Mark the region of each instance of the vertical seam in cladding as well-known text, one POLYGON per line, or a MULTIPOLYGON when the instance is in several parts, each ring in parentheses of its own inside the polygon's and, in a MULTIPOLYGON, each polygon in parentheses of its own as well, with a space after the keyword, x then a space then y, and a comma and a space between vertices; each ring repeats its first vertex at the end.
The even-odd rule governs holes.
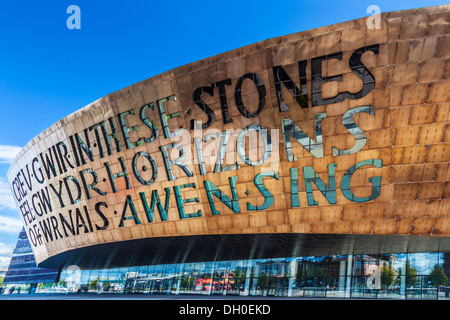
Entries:
MULTIPOLYGON (((416 139, 416 145, 420 144, 419 143, 420 137, 422 126, 423 125, 419 125, 418 133, 416 139)), ((412 111, 412 108, 411 109, 412 111)), ((425 164, 425 161, 424 162, 425 164)))
POLYGON ((430 13, 428 13, 427 16, 426 26, 425 31, 424 38, 428 36, 429 31, 430 27, 429 20, 430 22, 430 13))
POLYGON ((427 86, 425 98, 425 104, 427 103, 428 99, 429 92, 430 88, 430 83, 427 83, 427 86))
MULTIPOLYGON (((389 110, 391 115, 390 118, 390 125, 391 147, 391 158, 390 171, 391 169, 394 176, 394 138, 392 124, 392 87, 393 71, 390 64, 391 54, 390 45, 391 41, 390 40, 389 23, 389 19, 391 15, 390 13, 387 13, 386 18, 386 26, 387 40, 386 44, 387 48, 387 69, 388 77, 386 81, 386 85, 388 88, 389 110)), ((392 184, 393 186, 393 194, 395 200, 395 180, 392 184)), ((394 234, 397 234, 397 217, 396 221, 394 229, 394 234)), ((373 233, 373 223, 371 228, 372 228, 371 232, 373 233)), ((396 204, 394 201, 394 206, 396 204)), ((397 212, 396 215, 397 216, 397 212)))
POLYGON ((448 127, 447 123, 444 127, 443 132, 441 136, 441 138, 439 142, 442 143, 444 143, 445 134, 448 127))
POLYGON ((318 56, 317 51, 318 53, 318 41, 319 37, 318 36, 314 36, 315 38, 315 46, 314 57, 317 57, 318 56))
POLYGON ((442 81, 445 80, 446 72, 447 64, 447 60, 449 59, 445 59, 444 65, 443 68, 442 77, 441 79, 442 81))
POLYGON ((436 118, 437 116, 439 103, 436 103, 434 112, 433 117, 433 124, 436 120, 436 118))
POLYGON ((438 44, 439 44, 439 40, 440 38, 438 34, 436 37, 436 39, 435 46, 433 56, 433 61, 436 57, 438 44))
POLYGON ((446 183, 444 182, 442 183, 441 192, 439 198, 441 200, 443 200, 443 197, 442 199, 444 191, 446 183))
MULTIPOLYGON (((418 84, 419 82, 419 78, 421 67, 423 63, 424 62, 420 61, 419 60, 418 65, 416 78, 416 82, 414 83, 418 84)), ((409 54, 410 54, 411 50, 411 46, 410 45, 410 50, 409 54)), ((409 56, 408 57, 408 62, 409 60, 409 56)))
POLYGON ((436 176, 437 168, 437 164, 435 164, 434 171, 433 172, 432 181, 434 181, 436 176))

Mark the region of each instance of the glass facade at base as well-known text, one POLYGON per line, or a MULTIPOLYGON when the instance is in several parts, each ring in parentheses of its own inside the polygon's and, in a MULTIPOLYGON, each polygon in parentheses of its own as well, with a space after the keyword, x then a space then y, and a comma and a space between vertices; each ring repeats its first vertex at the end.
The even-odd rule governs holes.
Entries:
POLYGON ((408 254, 355 255, 312 257, 301 257, 273 259, 226 261, 175 264, 96 270, 81 270, 74 265, 62 270, 59 283, 38 285, 36 293, 95 293, 118 294, 156 294, 179 295, 224 295, 283 297, 341 298, 386 299, 417 299, 450 300, 450 253, 416 253, 408 254))

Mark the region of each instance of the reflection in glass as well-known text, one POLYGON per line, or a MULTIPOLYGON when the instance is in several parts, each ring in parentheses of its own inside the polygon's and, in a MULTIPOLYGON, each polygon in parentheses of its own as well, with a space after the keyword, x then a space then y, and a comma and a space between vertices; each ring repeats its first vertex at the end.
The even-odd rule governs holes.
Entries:
POLYGON ((309 152, 316 158, 321 158, 324 156, 322 134, 322 120, 326 117, 326 113, 319 113, 314 115, 314 122, 316 141, 311 138, 300 128, 290 119, 282 119, 282 125, 283 135, 285 144, 286 154, 288 161, 293 161, 297 160, 297 157, 293 155, 290 136, 296 140, 309 152))
MULTIPOLYGON (((350 256, 336 255, 317 257, 296 257, 275 259, 241 260, 171 264, 97 270, 82 270, 75 288, 71 287, 70 292, 84 293, 88 292, 126 294, 184 295, 182 294, 291 297, 384 299, 411 299, 450 300, 448 259, 449 253, 416 253, 414 254, 366 254, 350 256)), ((61 271, 60 281, 52 286, 40 286, 36 292, 69 292, 70 274, 65 269, 61 271)))
POLYGON ((343 115, 342 119, 342 123, 353 137, 355 140, 354 146, 347 150, 341 150, 333 146, 332 151, 333 149, 333 156, 348 155, 353 154, 359 151, 366 145, 367 139, 365 134, 354 121, 354 116, 359 113, 364 112, 369 114, 373 116, 375 115, 375 111, 373 105, 368 106, 361 106, 353 108, 349 110, 343 115))

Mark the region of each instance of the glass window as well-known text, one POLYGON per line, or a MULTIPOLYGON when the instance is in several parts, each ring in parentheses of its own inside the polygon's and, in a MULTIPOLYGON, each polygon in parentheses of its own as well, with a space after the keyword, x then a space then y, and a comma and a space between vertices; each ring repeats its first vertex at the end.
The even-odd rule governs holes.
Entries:
POLYGON ((60 278, 60 282, 65 281, 67 277, 67 271, 68 270, 64 269, 61 271, 60 278))
POLYGON ((183 269, 180 284, 180 293, 188 294, 191 293, 193 286, 195 282, 195 279, 193 275, 194 265, 193 263, 187 263, 183 265, 183 269))
POLYGON ((404 253, 400 254, 373 254, 320 256, 250 260, 241 260, 144 266, 98 270, 81 270, 75 286, 69 286, 66 282, 72 279, 67 269, 61 270, 60 281, 55 290, 66 290, 82 292, 106 292, 134 294, 138 293, 151 294, 177 294, 276 296, 299 296, 312 297, 382 299, 441 299, 450 300, 450 253, 404 253))
POLYGON ((155 267, 154 265, 152 266, 147 266, 147 277, 151 278, 152 277, 154 276, 154 271, 155 267))
POLYGON ((223 261, 219 261, 214 264, 213 282, 212 287, 212 294, 214 294, 221 295, 226 294, 227 285, 228 269, 228 264, 230 263, 223 261))
POLYGON ((85 284, 89 281, 90 273, 92 271, 88 270, 82 270, 81 275, 80 283, 85 284))
POLYGON ((164 275, 165 270, 165 265, 155 265, 153 271, 153 275, 159 277, 165 276, 164 275))
POLYGON ((119 268, 118 271, 118 279, 124 281, 126 280, 126 277, 128 269, 126 268, 119 268))
POLYGON ((229 268, 229 272, 227 281, 228 283, 227 295, 240 295, 240 292, 244 290, 246 278, 246 274, 247 268, 244 268, 244 261, 240 260, 238 261, 230 261, 229 268))
POLYGON ((439 253, 415 253, 413 254, 408 254, 408 259, 410 268, 414 270, 416 274, 421 275, 429 275, 436 267, 439 267, 439 253))
POLYGON ((268 292, 269 279, 270 265, 270 260, 261 259, 252 261, 251 277, 249 284, 250 295, 255 296, 266 296, 268 292))
POLYGON ((406 298, 409 299, 421 299, 422 292, 421 291, 422 286, 421 281, 421 277, 417 275, 407 275, 405 280, 406 284, 406 298))
POLYGON ((110 281, 118 280, 118 270, 116 269, 109 269, 108 272, 107 276, 107 280, 112 280, 110 281))
POLYGON ((168 276, 175 275, 176 273, 176 265, 174 264, 168 264, 170 265, 165 265, 164 272, 164 274, 168 276))
POLYGON ((173 282, 171 290, 171 294, 176 294, 176 295, 180 294, 180 291, 182 287, 182 283, 183 271, 184 265, 182 264, 174 264, 176 265, 171 265, 166 268, 173 270, 172 271, 171 278, 173 282))
POLYGON ((354 255, 351 260, 352 260, 352 265, 353 263, 352 270, 353 270, 352 273, 353 276, 363 276, 363 264, 364 256, 366 255, 354 255))
POLYGON ((149 267, 147 266, 141 266, 140 268, 139 266, 138 273, 141 278, 146 278, 148 275, 148 271, 149 267))
POLYGON ((193 266, 192 273, 193 287, 191 287, 191 293, 198 294, 202 294, 202 293, 204 289, 204 285, 207 283, 203 281, 204 272, 205 270, 205 263, 195 263, 193 266))

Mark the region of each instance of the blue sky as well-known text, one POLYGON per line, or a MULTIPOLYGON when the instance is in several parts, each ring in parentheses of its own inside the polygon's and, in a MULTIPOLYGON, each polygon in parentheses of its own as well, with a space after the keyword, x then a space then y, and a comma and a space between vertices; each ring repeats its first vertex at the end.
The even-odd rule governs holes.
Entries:
POLYGON ((0 239, 0 269, 6 268, 21 227, 19 216, 13 205, 6 181, 6 173, 12 156, 31 139, 60 119, 107 94, 176 67, 217 54, 270 38, 367 16, 367 6, 376 5, 384 12, 445 4, 446 1, 399 0, 395 1, 375 0, 368 1, 294 0, 274 1, 258 0, 199 1, 151 0, 70 0, 1 0, 0 5, 0 239), (70 16, 66 9, 71 5, 77 5, 81 11, 81 30, 69 30, 65 23, 70 16))

